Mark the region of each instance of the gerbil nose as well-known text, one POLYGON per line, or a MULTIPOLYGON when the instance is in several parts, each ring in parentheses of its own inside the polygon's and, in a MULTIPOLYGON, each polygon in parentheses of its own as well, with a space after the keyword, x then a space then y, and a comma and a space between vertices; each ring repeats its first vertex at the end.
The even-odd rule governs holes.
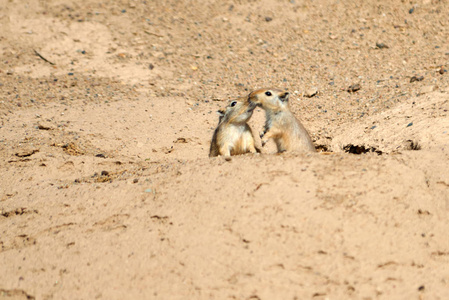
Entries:
POLYGON ((288 97, 289 93, 288 92, 284 92, 283 96, 282 94, 281 97, 281 98, 285 98, 288 97))

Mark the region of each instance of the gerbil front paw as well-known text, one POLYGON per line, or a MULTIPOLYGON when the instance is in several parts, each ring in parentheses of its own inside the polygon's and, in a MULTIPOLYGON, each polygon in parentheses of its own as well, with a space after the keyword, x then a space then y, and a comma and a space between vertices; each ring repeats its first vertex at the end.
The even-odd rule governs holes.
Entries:
POLYGON ((262 147, 263 147, 267 144, 268 140, 262 140, 261 143, 262 147))
POLYGON ((261 139, 263 138, 266 132, 264 131, 262 133, 261 131, 259 135, 261 139))

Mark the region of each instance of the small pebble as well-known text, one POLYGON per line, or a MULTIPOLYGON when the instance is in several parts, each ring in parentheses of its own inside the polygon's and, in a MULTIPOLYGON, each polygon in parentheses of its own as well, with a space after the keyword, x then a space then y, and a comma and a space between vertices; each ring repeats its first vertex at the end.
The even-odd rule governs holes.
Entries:
POLYGON ((73 76, 75 74, 71 72, 68 73, 69 76, 73 76))
POLYGON ((409 14, 412 14, 414 12, 414 8, 412 8, 409 10, 409 14))
POLYGON ((356 84, 349 86, 347 90, 349 93, 353 93, 361 89, 361 88, 360 84, 356 84))
POLYGON ((412 78, 411 76, 410 83, 412 83, 416 81, 421 81, 425 78, 422 76, 413 76, 412 78))
POLYGON ((101 175, 104 176, 108 176, 109 174, 109 172, 107 171, 101 171, 101 175))
POLYGON ((39 122, 38 123, 38 129, 41 130, 50 130, 54 129, 54 128, 53 124, 47 121, 41 121, 39 122))
POLYGON ((273 19, 270 17, 265 17, 265 21, 268 22, 272 21, 273 19))
POLYGON ((154 69, 154 65, 150 63, 149 65, 149 69, 152 70, 154 69))
POLYGON ((388 49, 389 47, 389 46, 383 43, 376 43, 376 47, 379 49, 388 49))
POLYGON ((304 92, 304 96, 310 98, 314 97, 318 93, 318 89, 315 87, 311 87, 313 88, 310 88, 306 91, 304 92))
POLYGON ((138 183, 139 179, 137 178, 136 177, 133 181, 133 183, 138 183))
POLYGON ((413 122, 411 122, 406 126, 409 127, 413 125, 413 122))
POLYGON ((31 149, 26 150, 23 150, 16 153, 15 152, 15 156, 20 157, 28 157, 40 151, 39 150, 39 149, 31 149))
POLYGON ((151 193, 152 191, 152 189, 147 189, 146 188, 145 193, 151 193))
POLYGON ((442 76, 445 72, 445 69, 443 67, 442 65, 439 71, 439 72, 442 76))

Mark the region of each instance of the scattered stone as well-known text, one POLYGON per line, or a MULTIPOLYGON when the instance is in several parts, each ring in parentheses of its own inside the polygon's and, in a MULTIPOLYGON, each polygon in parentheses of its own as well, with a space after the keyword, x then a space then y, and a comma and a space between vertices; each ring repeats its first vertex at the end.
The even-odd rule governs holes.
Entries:
POLYGON ((271 22, 273 19, 270 17, 265 17, 265 21, 267 22, 271 22))
POLYGON ((353 93, 361 89, 361 85, 359 84, 356 84, 349 86, 347 90, 349 93, 353 93))
POLYGON ((174 151, 174 149, 172 145, 170 148, 166 147, 162 147, 161 151, 162 150, 165 154, 168 154, 174 151))
POLYGON ((71 142, 70 142, 66 144, 52 144, 55 146, 62 147, 63 151, 68 154, 71 155, 76 156, 83 155, 84 153, 84 151, 79 148, 75 143, 71 142))
POLYGON ((376 43, 376 47, 379 49, 388 49, 389 47, 389 46, 383 43, 376 43))
POLYGON ((33 149, 31 150, 27 149, 29 150, 25 150, 15 153, 15 156, 20 157, 28 157, 34 154, 35 153, 39 152, 39 149, 33 149))
POLYGON ((315 87, 311 87, 313 88, 310 88, 304 92, 304 96, 310 98, 314 97, 318 93, 318 89, 315 87))
POLYGON ((414 7, 409 10, 409 14, 412 14, 414 11, 414 7))
POLYGON ((101 171, 101 176, 108 176, 109 174, 109 172, 107 171, 101 171))
POLYGON ((435 91, 437 87, 433 85, 431 86, 425 86, 420 89, 419 95, 425 94, 428 93, 435 91))
POLYGON ((182 137, 178 138, 177 138, 176 142, 175 140, 174 143, 187 143, 187 139, 182 137))
POLYGON ((421 147, 418 142, 411 140, 406 140, 405 142, 404 140, 403 146, 405 150, 415 150, 413 151, 421 150, 421 147))
POLYGON ((36 127, 40 130, 53 130, 54 128, 53 124, 47 121, 41 121, 39 122, 38 123, 38 127, 36 127))
POLYGON ((416 75, 412 77, 411 76, 410 83, 412 83, 416 81, 421 81, 425 78, 422 76, 418 76, 416 75))
POLYGON ((151 62, 149 65, 149 69, 152 70, 154 69, 154 66, 151 62))
POLYGON ((442 65, 439 71, 439 72, 442 76, 445 72, 445 70, 443 66, 442 65))
POLYGON ((104 158, 106 158, 106 155, 102 153, 98 153, 100 154, 96 154, 95 157, 104 158))
POLYGON ((136 177, 133 181, 134 185, 136 183, 138 183, 139 179, 137 178, 136 177))
POLYGON ((411 122, 405 127, 411 127, 413 124, 413 122, 411 122))

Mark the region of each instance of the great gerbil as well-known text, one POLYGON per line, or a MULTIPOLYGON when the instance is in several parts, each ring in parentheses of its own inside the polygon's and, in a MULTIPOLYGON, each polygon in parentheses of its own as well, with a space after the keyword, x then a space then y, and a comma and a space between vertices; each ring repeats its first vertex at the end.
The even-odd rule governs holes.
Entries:
POLYGON ((211 143, 209 157, 213 157, 221 155, 228 158, 232 155, 236 155, 248 153, 254 153, 258 152, 254 143, 254 138, 251 129, 247 123, 251 117, 256 106, 256 104, 250 102, 246 99, 233 100, 224 110, 219 110, 219 123, 213 135, 211 143))
POLYGON ((264 131, 261 135, 263 147, 271 137, 276 144, 278 152, 316 152, 315 148, 309 134, 305 128, 290 110, 288 101, 289 99, 289 93, 276 89, 260 89, 252 92, 248 97, 248 101, 256 104, 264 109, 266 113, 266 121, 264 131))

